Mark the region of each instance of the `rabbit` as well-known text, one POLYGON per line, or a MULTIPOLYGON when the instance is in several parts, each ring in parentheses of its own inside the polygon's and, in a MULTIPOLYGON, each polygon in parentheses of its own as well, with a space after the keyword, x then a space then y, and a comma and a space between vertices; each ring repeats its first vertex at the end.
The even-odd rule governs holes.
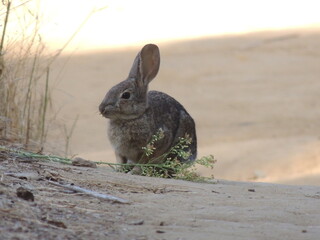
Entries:
POLYGON ((158 91, 148 91, 148 85, 154 79, 158 72, 160 64, 160 54, 158 46, 154 44, 146 44, 137 55, 127 78, 127 79, 112 87, 107 93, 99 106, 99 110, 103 117, 109 119, 108 137, 114 149, 116 157, 118 163, 128 163, 132 164, 143 163, 149 163, 152 159, 156 159, 168 152, 174 146, 179 142, 179 138, 184 137, 188 135, 192 142, 187 149, 190 153, 188 160, 173 154, 170 159, 178 158, 176 159, 181 162, 192 162, 196 159, 197 151, 197 143, 195 123, 192 118, 181 104, 173 98, 166 94, 158 91), (150 157, 146 159, 143 148, 149 143, 151 139, 160 129, 163 137, 154 143, 155 150, 150 157))

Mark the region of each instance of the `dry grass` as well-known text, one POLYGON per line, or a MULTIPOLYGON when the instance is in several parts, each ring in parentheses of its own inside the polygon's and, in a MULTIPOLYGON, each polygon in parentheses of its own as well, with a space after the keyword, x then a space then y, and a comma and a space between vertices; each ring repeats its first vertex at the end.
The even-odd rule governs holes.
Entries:
POLYGON ((29 8, 27 3, 18 5, 14 8, 9 1, 6 5, 6 11, 1 16, 4 28, 1 40, 1 58, 0 63, 1 67, 0 86, 0 96, 1 100, 0 111, 0 137, 6 139, 10 139, 23 144, 26 148, 41 147, 45 142, 47 131, 48 129, 46 125, 47 119, 47 114, 50 102, 49 79, 49 61, 45 61, 49 58, 44 54, 45 46, 39 33, 39 20, 37 14, 34 10, 29 8), (6 28, 13 22, 20 28, 15 30, 21 34, 16 40, 14 36, 6 35, 6 28), (22 15, 14 14, 16 10, 25 13, 22 15), (26 19, 32 19, 27 21, 26 19))
POLYGON ((56 128, 61 128, 65 136, 61 140, 65 142, 65 156, 69 155, 69 143, 77 121, 77 118, 69 130, 64 124, 52 124, 55 120, 58 113, 54 112, 51 97, 50 67, 74 38, 92 15, 105 8, 97 9, 93 9, 75 31, 70 36, 62 47, 52 54, 48 52, 40 34, 40 27, 41 18, 38 14, 39 10, 35 1, 17 1, 13 3, 9 1, 0 3, 2 7, 0 11, 0 23, 3 27, 0 50, 0 140, 7 139, 16 143, 21 143, 23 148, 34 150, 44 149, 47 135, 52 125, 56 128), (6 30, 8 26, 15 26, 14 31, 10 31, 11 36, 8 35, 6 30))

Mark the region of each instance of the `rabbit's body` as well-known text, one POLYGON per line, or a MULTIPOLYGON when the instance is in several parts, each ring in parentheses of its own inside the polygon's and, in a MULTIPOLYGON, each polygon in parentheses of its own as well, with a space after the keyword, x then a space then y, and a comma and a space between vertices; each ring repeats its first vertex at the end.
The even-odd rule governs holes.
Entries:
MULTIPOLYGON (((194 136, 190 148, 192 155, 189 160, 194 160, 196 156, 196 135, 194 129, 194 122, 183 106, 174 99, 165 93, 154 91, 150 91, 148 94, 148 106, 144 114, 137 118, 133 119, 118 119, 110 120, 109 124, 108 135, 112 145, 120 161, 125 163, 126 162, 140 163, 144 162, 143 156, 144 150, 141 148, 146 146, 153 135, 157 133, 160 128, 162 129, 164 137, 155 143, 156 146, 152 158, 158 157, 166 153, 179 141, 178 137, 185 137, 186 132, 190 136, 194 136), (152 119, 155 121, 148 121, 152 119)), ((184 159, 178 159, 182 161, 184 159)))
POLYGON ((173 98, 163 92, 153 91, 148 92, 148 84, 156 75, 158 71, 160 60, 159 50, 156 45, 150 44, 145 46, 137 56, 127 79, 110 89, 106 96, 100 105, 99 109, 103 116, 110 119, 109 124, 108 135, 111 143, 115 151, 118 162, 123 163, 145 163, 150 160, 144 154, 143 147, 147 146, 153 136, 161 129, 164 137, 154 143, 155 149, 151 157, 153 160, 168 152, 174 146, 179 142, 179 138, 185 137, 187 135, 192 139, 191 143, 186 151, 190 151, 190 155, 189 159, 184 159, 178 156, 169 156, 174 157, 183 162, 186 161, 192 161, 196 158, 197 150, 197 143, 195 125, 194 121, 182 105, 173 98))

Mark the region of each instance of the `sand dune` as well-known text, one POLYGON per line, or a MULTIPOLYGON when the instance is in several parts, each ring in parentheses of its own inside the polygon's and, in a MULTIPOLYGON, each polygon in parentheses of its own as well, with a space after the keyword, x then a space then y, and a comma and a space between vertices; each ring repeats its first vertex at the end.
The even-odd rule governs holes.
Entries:
MULTIPOLYGON (((150 88, 166 92, 181 102, 196 120, 200 155, 213 154, 219 160, 213 173, 218 178, 233 180, 246 180, 320 185, 320 129, 319 125, 320 113, 319 103, 320 83, 319 79, 320 73, 320 29, 297 29, 263 32, 241 35, 232 35, 201 39, 163 43, 159 44, 162 60, 159 75, 151 84, 150 88)), ((106 120, 99 116, 97 107, 109 88, 126 77, 136 54, 140 47, 129 47, 118 51, 104 50, 90 53, 62 56, 56 63, 52 72, 55 80, 55 90, 53 94, 57 109, 61 108, 59 121, 64 122, 70 127, 78 115, 79 117, 71 143, 72 153, 95 160, 114 161, 113 153, 106 136, 106 120)), ((61 150, 64 143, 62 133, 58 131, 51 138, 51 144, 61 150)))

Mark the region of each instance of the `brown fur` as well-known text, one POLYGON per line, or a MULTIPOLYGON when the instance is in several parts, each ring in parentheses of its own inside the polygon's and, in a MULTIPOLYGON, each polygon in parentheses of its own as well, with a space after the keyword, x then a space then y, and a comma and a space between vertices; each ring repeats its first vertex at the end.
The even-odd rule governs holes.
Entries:
MULTIPOLYGON (((195 125, 194 121, 182 105, 173 98, 163 92, 153 91, 148 92, 148 84, 156 75, 158 71, 160 63, 160 56, 158 47, 152 44, 148 44, 139 52, 134 62, 128 77, 125 81, 121 82, 109 90, 99 107, 101 114, 105 117, 110 119, 108 134, 111 143, 115 151, 118 162, 123 163, 131 162, 134 163, 144 163, 148 160, 143 159, 143 149, 148 143, 153 135, 161 128, 164 134, 164 138, 156 142, 156 149, 153 153, 152 158, 158 157, 166 153, 179 141, 179 137, 184 137, 186 133, 191 137, 192 142, 189 148, 191 155, 188 161, 192 161, 196 158, 197 150, 197 143, 195 125)), ((181 162, 185 160, 176 156, 181 162)))

